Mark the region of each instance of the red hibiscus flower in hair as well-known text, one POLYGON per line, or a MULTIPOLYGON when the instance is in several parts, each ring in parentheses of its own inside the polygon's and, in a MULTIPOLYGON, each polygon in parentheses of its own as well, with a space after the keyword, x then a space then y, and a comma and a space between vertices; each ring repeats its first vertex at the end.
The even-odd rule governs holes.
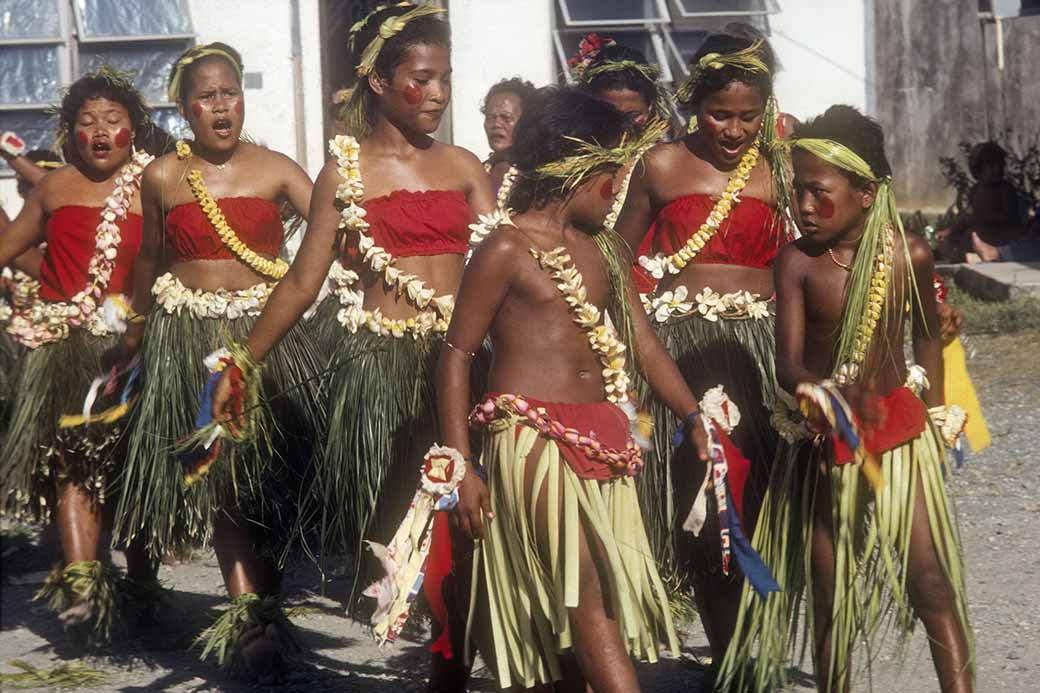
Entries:
POLYGON ((581 39, 577 53, 569 58, 567 62, 574 79, 581 81, 588 67, 597 60, 599 52, 605 47, 617 44, 611 37, 602 37, 593 32, 581 39))

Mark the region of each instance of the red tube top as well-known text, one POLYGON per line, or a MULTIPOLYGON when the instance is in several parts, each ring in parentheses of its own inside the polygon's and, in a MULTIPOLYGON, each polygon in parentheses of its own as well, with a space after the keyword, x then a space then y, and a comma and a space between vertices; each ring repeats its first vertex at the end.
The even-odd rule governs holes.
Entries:
POLYGON ((367 200, 363 204, 370 227, 369 232, 376 244, 396 257, 425 256, 444 254, 464 254, 468 251, 470 232, 468 226, 474 219, 463 192, 454 190, 409 191, 396 190, 387 195, 367 200))
MULTIPOLYGON (((694 263, 726 264, 761 269, 770 269, 779 249, 789 240, 780 214, 761 199, 746 197, 741 199, 721 225, 718 231, 694 259, 694 263)), ((670 255, 680 250, 706 219, 718 200, 706 194, 692 194, 677 198, 661 209, 655 221, 654 250, 670 255)))
MULTIPOLYGON (((236 255, 223 243, 212 224, 197 201, 176 206, 169 211, 166 219, 165 236, 174 261, 238 259, 236 255)), ((270 201, 253 197, 227 197, 216 201, 228 224, 242 242, 256 253, 277 258, 283 241, 284 231, 278 205, 270 201)))
MULTIPOLYGON (((47 220, 45 232, 47 245, 40 268, 40 298, 49 301, 66 301, 85 288, 88 280, 88 267, 95 250, 97 229, 102 208, 76 205, 66 205, 55 209, 47 220)), ((141 244, 142 220, 140 215, 128 213, 127 218, 116 223, 122 231, 114 268, 108 284, 107 294, 130 294, 132 287, 132 267, 141 244)))

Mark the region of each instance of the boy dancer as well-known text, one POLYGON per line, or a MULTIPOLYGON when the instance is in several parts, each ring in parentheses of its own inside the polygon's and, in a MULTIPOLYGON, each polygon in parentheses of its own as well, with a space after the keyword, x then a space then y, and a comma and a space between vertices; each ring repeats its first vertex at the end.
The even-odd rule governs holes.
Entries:
POLYGON ((805 236, 781 250, 775 268, 777 299, 777 372, 781 387, 798 394, 808 418, 800 422, 778 415, 773 420, 788 444, 779 457, 754 542, 784 590, 760 602, 745 591, 735 645, 725 659, 720 683, 743 683, 751 670, 756 691, 779 681, 798 626, 787 627, 806 591, 819 690, 848 690, 853 643, 883 634, 886 618, 895 617, 897 632, 908 637, 915 617, 926 627, 941 691, 972 691, 974 667, 957 528, 944 486, 944 443, 951 445, 964 423, 944 406, 941 338, 932 284, 933 260, 925 241, 903 233, 891 189, 891 174, 879 125, 849 106, 833 106, 822 116, 795 129, 792 152, 799 226, 805 236), (926 370, 927 380, 910 367, 910 385, 901 347, 909 323, 915 362, 926 370), (843 425, 841 413, 849 414, 852 425, 843 425), (754 669, 748 669, 756 643, 754 669))

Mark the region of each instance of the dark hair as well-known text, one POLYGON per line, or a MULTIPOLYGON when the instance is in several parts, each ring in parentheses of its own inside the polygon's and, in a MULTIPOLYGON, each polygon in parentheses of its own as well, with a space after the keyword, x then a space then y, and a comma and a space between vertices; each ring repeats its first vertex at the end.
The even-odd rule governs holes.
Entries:
MULTIPOLYGON (((581 88, 593 95, 599 95, 607 91, 628 89, 636 92, 642 96, 651 110, 654 110, 659 91, 658 85, 637 69, 631 68, 606 71, 593 76, 589 81, 581 83, 581 88)), ((649 65, 647 59, 640 51, 616 44, 604 46, 597 51, 595 58, 587 67, 588 72, 607 62, 629 61, 649 65)))
POLYGON ((525 103, 523 113, 515 128, 511 159, 520 174, 510 195, 509 206, 519 214, 533 207, 540 207, 552 200, 566 195, 559 180, 544 178, 533 174, 539 167, 576 153, 578 145, 571 138, 608 145, 616 143, 630 126, 630 119, 607 103, 575 87, 546 86, 535 91, 525 103))
MULTIPOLYGON (((438 45, 450 50, 451 46, 450 26, 448 22, 433 15, 419 16, 408 22, 403 29, 385 41, 375 61, 374 72, 385 79, 391 79, 395 69, 405 61, 409 50, 418 45, 438 45)), ((350 34, 351 66, 350 83, 362 91, 366 117, 369 123, 374 122, 374 95, 366 78, 358 79, 356 72, 366 48, 379 33, 380 25, 389 18, 402 15, 414 9, 415 5, 403 3, 377 8, 356 25, 357 31, 350 34)))
POLYGON ((694 112, 705 98, 734 82, 739 82, 758 89, 765 103, 773 93, 773 77, 778 64, 771 46, 762 34, 752 26, 741 23, 730 23, 720 32, 709 35, 697 51, 691 62, 691 68, 696 69, 701 58, 709 53, 732 54, 749 48, 757 41, 762 41, 759 51, 759 56, 767 67, 767 72, 753 72, 734 66, 726 65, 718 69, 705 69, 700 71, 699 80, 691 96, 681 104, 694 112))
MULTIPOLYGON (((98 70, 82 77, 71 85, 63 98, 58 110, 59 125, 64 135, 74 132, 77 115, 87 101, 103 98, 119 103, 127 110, 133 128, 135 145, 156 156, 163 154, 172 147, 172 138, 152 121, 143 97, 130 81, 129 77, 104 66, 98 70)), ((66 148, 66 160, 71 161, 70 151, 66 148)), ((69 144, 70 138, 65 136, 65 145, 69 144)))
POLYGON ((974 145, 971 150, 969 160, 969 170, 972 176, 976 179, 980 178, 986 165, 995 165, 1003 170, 1006 164, 1007 154, 1006 150, 994 141, 986 141, 974 145))
POLYGON ((185 65, 182 70, 178 89, 177 98, 181 103, 186 104, 188 99, 189 85, 191 85, 197 68, 207 62, 218 60, 228 63, 240 80, 244 67, 240 53, 230 45, 220 42, 214 42, 208 44, 193 46, 180 55, 175 61, 171 70, 169 81, 171 85, 177 70, 177 65, 186 58, 194 56, 207 49, 216 49, 231 55, 231 60, 221 54, 209 54, 196 59, 185 65))
MULTIPOLYGON (((374 71, 383 78, 390 78, 396 68, 406 60, 407 52, 413 47, 419 45, 436 45, 451 49, 450 26, 446 21, 432 15, 418 17, 408 22, 401 31, 395 34, 384 43, 375 62, 374 71)), ((352 68, 356 69, 367 46, 379 33, 380 26, 386 19, 404 14, 414 9, 413 5, 395 5, 377 9, 368 16, 357 33, 351 36, 353 50, 351 62, 352 68)))
POLYGON ((35 164, 41 162, 48 162, 62 164, 63 162, 60 156, 54 151, 47 149, 34 149, 24 154, 25 158, 35 164))
POLYGON ((534 85, 530 82, 519 77, 512 77, 514 78, 504 79, 494 84, 488 91, 484 98, 481 108, 481 113, 485 113, 488 102, 494 95, 508 93, 515 94, 519 99, 521 103, 521 112, 524 108, 524 103, 535 91, 534 85))
MULTIPOLYGON (((845 146, 863 159, 878 178, 890 177, 892 170, 884 151, 884 135, 880 124, 875 120, 866 116, 854 107, 846 105, 832 105, 820 116, 796 125, 794 129, 794 138, 815 138, 832 140, 845 146)), ((861 188, 866 182, 861 177, 844 169, 838 169, 851 181, 861 188)))

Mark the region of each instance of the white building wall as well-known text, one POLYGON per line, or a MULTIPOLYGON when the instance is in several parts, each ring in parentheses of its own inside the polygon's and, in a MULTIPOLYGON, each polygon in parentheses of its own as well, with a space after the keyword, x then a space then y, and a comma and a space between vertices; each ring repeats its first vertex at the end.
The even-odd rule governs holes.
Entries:
POLYGON ((450 5, 450 19, 452 27, 452 62, 454 70, 452 116, 452 137, 455 144, 467 148, 483 159, 489 151, 483 129, 483 117, 479 110, 487 90, 500 79, 519 76, 539 86, 554 82, 551 33, 555 3, 550 0, 451 0, 450 5))
POLYGON ((779 0, 781 12, 770 16, 771 42, 783 67, 774 81, 780 109, 801 119, 820 114, 831 104, 842 103, 866 109, 868 105, 867 62, 867 34, 865 0, 779 0))

